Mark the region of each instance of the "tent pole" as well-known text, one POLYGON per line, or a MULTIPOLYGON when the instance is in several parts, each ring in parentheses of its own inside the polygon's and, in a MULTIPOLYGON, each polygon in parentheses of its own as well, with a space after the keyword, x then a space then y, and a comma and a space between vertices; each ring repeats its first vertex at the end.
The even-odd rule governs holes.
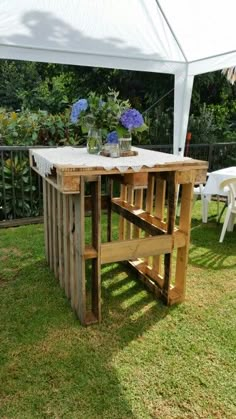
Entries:
POLYGON ((183 156, 187 131, 191 100, 194 77, 195 76, 189 75, 186 70, 186 73, 176 74, 175 77, 174 105, 174 133, 173 146, 174 154, 183 156))

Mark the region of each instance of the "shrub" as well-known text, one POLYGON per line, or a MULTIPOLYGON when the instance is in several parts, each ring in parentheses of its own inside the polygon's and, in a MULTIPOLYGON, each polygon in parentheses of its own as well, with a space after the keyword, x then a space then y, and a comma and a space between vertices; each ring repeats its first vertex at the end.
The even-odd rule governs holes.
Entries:
POLYGON ((25 145, 29 146, 34 145, 73 145, 82 143, 83 137, 80 127, 77 126, 71 123, 69 117, 69 110, 63 113, 55 115, 49 114, 45 111, 31 112, 27 110, 18 113, 14 112, 6 112, 2 109, 0 112, 0 132, 2 139, 2 144, 7 145, 25 145))
POLYGON ((41 212, 41 200, 39 196, 37 181, 37 177, 31 174, 28 159, 26 158, 19 158, 17 155, 12 158, 8 158, 4 163, 3 172, 0 182, 0 204, 4 209, 3 218, 7 219, 18 218, 29 216, 38 216, 41 212))
POLYGON ((222 105, 208 105, 204 104, 200 107, 200 111, 199 115, 192 114, 189 119, 189 123, 188 130, 192 132, 192 143, 208 143, 230 141, 236 141, 236 134, 235 125, 233 124, 234 118, 234 114, 236 114, 236 101, 233 107, 233 103, 230 111, 228 106, 222 105))

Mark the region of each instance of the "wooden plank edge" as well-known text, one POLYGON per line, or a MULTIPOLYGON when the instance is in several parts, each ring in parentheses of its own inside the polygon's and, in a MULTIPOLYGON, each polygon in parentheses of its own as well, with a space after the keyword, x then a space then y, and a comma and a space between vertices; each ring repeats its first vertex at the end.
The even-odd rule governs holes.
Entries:
POLYGON ((167 254, 172 252, 174 248, 184 247, 186 244, 186 234, 178 230, 172 235, 166 235, 148 237, 135 239, 125 240, 119 240, 114 242, 102 243, 101 246, 101 264, 108 263, 123 261, 125 260, 136 259, 140 257, 155 256, 163 254, 167 254))
POLYGON ((28 217, 16 219, 8 220, 4 221, 0 221, 0 228, 8 228, 21 226, 33 224, 43 224, 44 222, 43 216, 38 216, 40 217, 28 217))

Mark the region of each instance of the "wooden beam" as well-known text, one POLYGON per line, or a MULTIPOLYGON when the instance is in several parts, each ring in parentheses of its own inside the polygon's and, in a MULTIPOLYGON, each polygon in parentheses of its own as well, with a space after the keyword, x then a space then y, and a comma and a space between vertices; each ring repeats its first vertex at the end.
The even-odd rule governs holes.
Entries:
POLYGON ((80 189, 81 193, 75 196, 74 202, 75 220, 75 231, 74 235, 75 251, 75 291, 75 310, 82 325, 86 325, 86 288, 85 265, 85 247, 84 214, 84 191, 85 187, 83 177, 81 179, 80 189))
MULTIPOLYGON (((155 195, 154 216, 156 217, 163 222, 164 220, 165 201, 166 191, 166 181, 160 177, 159 173, 158 175, 156 175, 155 195)), ((162 256, 160 255, 158 256, 153 256, 153 260, 152 265, 153 268, 157 273, 159 276, 161 273, 161 260, 162 256)))
POLYGON ((48 182, 47 185, 47 205, 48 225, 48 239, 49 259, 49 265, 51 270, 53 270, 54 265, 53 264, 53 225, 52 206, 52 192, 53 188, 48 182))
MULTIPOLYGON (((142 208, 143 204, 143 188, 141 189, 136 189, 135 192, 134 204, 136 208, 137 207, 142 208)), ((133 228, 133 238, 139 238, 141 233, 141 229, 134 225, 133 228)))
MULTIPOLYGON (((119 222, 119 240, 121 240, 125 239, 126 223, 127 225, 127 223, 124 217, 120 213, 119 222)), ((122 202, 127 202, 127 186, 122 184, 120 186, 120 198, 117 198, 122 202)), ((115 199, 111 200, 113 201, 117 201, 117 199, 115 199)), ((112 203, 111 206, 112 208, 112 203)), ((119 212, 118 213, 119 215, 119 212)))
POLYGON ((57 190, 57 206, 58 226, 58 240, 59 260, 59 269, 58 267, 59 273, 59 279, 61 287, 64 288, 64 257, 63 253, 64 249, 63 242, 63 208, 62 193, 57 190))
MULTIPOLYGON (((185 233, 186 239, 186 245, 177 251, 176 269, 175 284, 174 288, 176 292, 179 296, 178 302, 183 301, 185 297, 186 279, 188 260, 189 245, 190 239, 191 214, 193 198, 193 184, 187 184, 182 187, 181 207, 180 216, 179 228, 185 233)), ((177 299, 176 295, 171 295, 175 303, 177 299)))
MULTIPOLYGON (((21 226, 35 224, 43 224, 44 222, 44 218, 43 216, 39 216, 37 217, 29 217, 16 219, 0 221, 0 229, 4 228, 8 228, 21 226)), ((45 244, 45 248, 47 249, 46 242, 45 244)))
MULTIPOLYGON (((176 172, 170 172, 167 177, 168 181, 168 195, 167 218, 167 230, 168 234, 173 235, 175 227, 176 208, 177 198, 177 193, 176 172)), ((163 298, 166 304, 169 304, 169 292, 171 284, 172 276, 172 262, 173 254, 169 253, 164 256, 164 275, 163 294, 163 298)))
POLYGON ((45 249, 45 253, 47 262, 49 262, 49 252, 48 233, 48 216, 47 197, 47 185, 45 180, 43 178, 43 204, 44 230, 44 235, 45 249))
POLYGON ((76 297, 77 288, 76 279, 75 257, 75 224, 74 203, 74 196, 70 194, 69 199, 69 239, 70 245, 69 250, 70 258, 69 256, 70 261, 70 265, 69 269, 70 277, 69 279, 70 283, 70 290, 71 306, 75 311, 76 297))
POLYGON ((138 275, 138 279, 158 298, 161 296, 161 289, 157 283, 151 278, 147 275, 145 269, 143 268, 143 264, 138 261, 140 260, 137 260, 133 261, 129 261, 128 264, 138 275))
POLYGON ((173 248, 177 247, 176 248, 184 246, 186 242, 184 233, 178 231, 178 234, 170 235, 165 235, 145 238, 128 240, 124 241, 119 241, 108 243, 101 244, 101 263, 108 263, 132 259, 136 259, 139 257, 145 257, 153 255, 163 254, 167 254, 172 252, 173 248))
MULTIPOLYGON (((95 249, 97 253, 97 257, 92 259, 92 299, 91 297, 92 305, 92 312, 99 323, 101 320, 101 203, 100 199, 101 193, 101 178, 99 175, 96 180, 91 183, 92 207, 92 245, 95 249)), ((88 318, 85 319, 88 321, 88 318)))
POLYGON ((120 198, 116 198, 112 200, 112 210, 120 215, 129 221, 149 234, 152 235, 164 234, 165 232, 164 228, 162 228, 166 225, 155 217, 143 210, 137 207, 131 205, 126 202, 119 199, 120 198))
POLYGON ((53 236, 52 240, 53 252, 53 267, 55 278, 58 278, 59 257, 58 240, 58 223, 57 204, 57 192, 56 188, 52 188, 52 230, 53 236))
POLYGON ((65 289, 65 293, 68 298, 70 297, 70 252, 69 231, 69 196, 64 194, 63 195, 63 260, 64 272, 63 270, 64 276, 64 281, 63 281, 65 289))

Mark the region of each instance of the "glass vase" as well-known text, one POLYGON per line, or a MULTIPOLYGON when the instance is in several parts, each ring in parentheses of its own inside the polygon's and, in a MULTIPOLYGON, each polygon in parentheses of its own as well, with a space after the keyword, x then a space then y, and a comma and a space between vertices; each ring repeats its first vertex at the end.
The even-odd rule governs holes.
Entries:
POLYGON ((90 128, 88 132, 87 143, 87 152, 90 154, 99 154, 102 148, 102 140, 101 129, 91 128, 90 128))
POLYGON ((125 135, 121 138, 119 138, 119 142, 120 152, 121 154, 127 152, 129 152, 131 150, 132 140, 131 134, 126 134, 128 135, 125 135))

